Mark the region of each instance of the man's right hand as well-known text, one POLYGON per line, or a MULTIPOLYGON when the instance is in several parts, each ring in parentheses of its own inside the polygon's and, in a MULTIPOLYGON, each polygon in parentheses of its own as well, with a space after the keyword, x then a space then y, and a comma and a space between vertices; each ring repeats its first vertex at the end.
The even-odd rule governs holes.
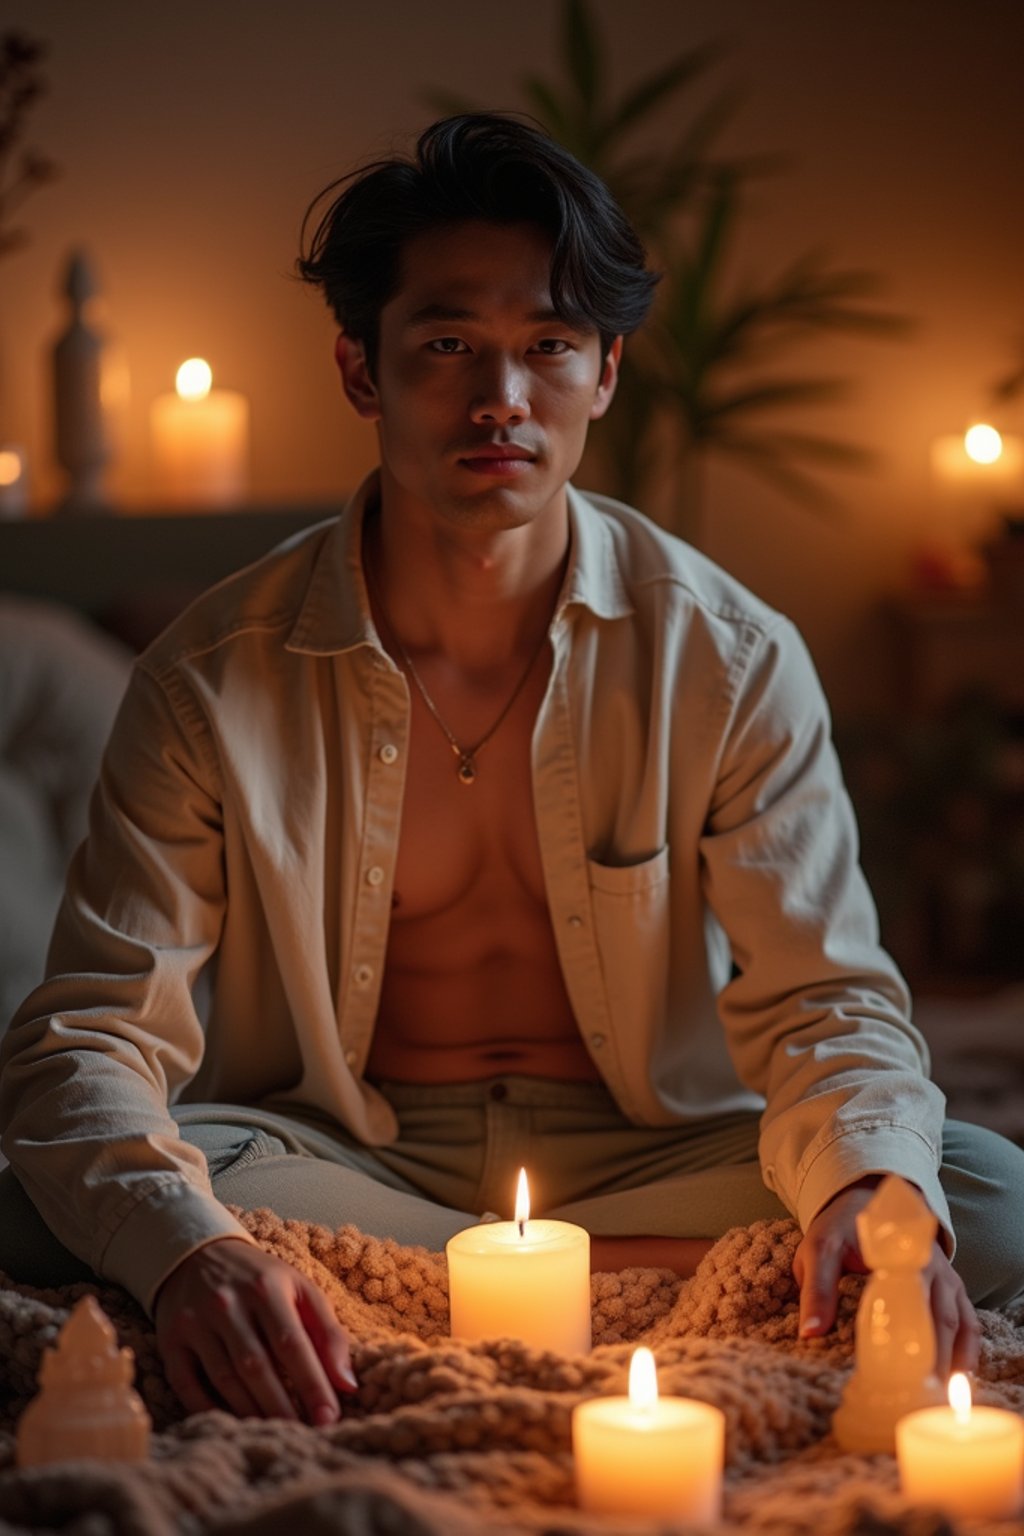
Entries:
POLYGON ((322 1426, 336 1422, 340 1415, 337 1392, 352 1393, 358 1387, 352 1370, 347 1336, 319 1288, 287 1263, 240 1239, 223 1237, 191 1253, 166 1277, 157 1294, 154 1312, 157 1342, 170 1385, 190 1413, 225 1407, 239 1416, 298 1418, 296 1401, 308 1423, 322 1426))

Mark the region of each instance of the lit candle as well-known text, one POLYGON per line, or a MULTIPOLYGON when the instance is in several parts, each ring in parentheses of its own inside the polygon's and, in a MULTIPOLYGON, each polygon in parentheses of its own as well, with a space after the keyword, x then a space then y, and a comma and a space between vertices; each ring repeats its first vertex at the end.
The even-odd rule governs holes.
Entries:
POLYGON ((0 445, 0 517, 19 517, 27 511, 27 475, 24 449, 13 445, 0 445))
POLYGON ((997 490, 1001 484, 1018 480, 1024 467, 1024 443, 1017 437, 1001 433, 989 423, 975 422, 963 434, 947 434, 935 439, 931 446, 931 463, 933 472, 939 480, 978 488, 991 487, 997 490))
POLYGON ((896 1426, 896 1444, 902 1490, 907 1497, 919 1503, 937 1506, 949 1515, 984 1517, 1012 1517, 1020 1512, 1024 1498, 1024 1422, 1012 1412, 985 1406, 972 1408, 970 1386, 966 1376, 956 1372, 949 1381, 949 1407, 926 1408, 905 1416, 896 1426))
POLYGON ((576 1406, 571 1420, 579 1505, 589 1513, 643 1516, 653 1519, 713 1523, 720 1519, 724 1452, 725 1420, 722 1411, 703 1402, 682 1398, 659 1398, 654 1357, 648 1349, 640 1348, 632 1355, 628 1397, 597 1398, 576 1406))
POLYGON ((514 1221, 476 1225, 459 1233, 446 1244, 452 1337, 470 1340, 513 1336, 532 1346, 570 1354, 586 1353, 591 1348, 590 1279, 590 1245, 588 1233, 580 1226, 548 1219, 530 1219, 526 1170, 520 1171, 514 1221))
POLYGON ((249 417, 248 401, 240 392, 212 387, 212 373, 204 359, 192 358, 181 365, 176 375, 176 392, 158 396, 151 406, 151 433, 160 497, 170 505, 225 506, 244 501, 247 492, 249 417))

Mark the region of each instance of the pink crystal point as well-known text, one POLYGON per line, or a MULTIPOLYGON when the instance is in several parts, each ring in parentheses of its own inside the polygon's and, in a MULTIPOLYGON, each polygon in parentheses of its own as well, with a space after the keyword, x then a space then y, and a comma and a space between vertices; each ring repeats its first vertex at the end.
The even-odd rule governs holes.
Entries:
POLYGON ((832 1423, 836 1438, 842 1449, 863 1454, 894 1452, 896 1424, 906 1413, 943 1402, 945 1393, 935 1374, 936 1342, 928 1289, 921 1274, 930 1260, 938 1222, 917 1189, 895 1175, 886 1176, 856 1220, 862 1255, 872 1272, 861 1297, 855 1328, 855 1365, 832 1423))
POLYGON ((118 1349, 115 1330, 93 1296, 87 1295, 78 1302, 60 1333, 55 1348, 47 1349, 43 1357, 39 1375, 40 1384, 46 1388, 83 1383, 114 1386, 132 1382, 134 1358, 129 1348, 118 1349))
POLYGON ((879 1185, 871 1201, 858 1216, 856 1223, 863 1258, 872 1270, 921 1270, 929 1261, 938 1222, 917 1190, 901 1178, 890 1174, 879 1185))
POLYGON ((17 1431, 17 1460, 23 1466, 77 1458, 130 1461, 147 1456, 150 1421, 140 1398, 131 1386, 135 1357, 129 1348, 118 1348, 115 1330, 93 1296, 87 1295, 79 1301, 60 1333, 55 1347, 46 1349, 39 1370, 40 1391, 23 1414, 17 1431))

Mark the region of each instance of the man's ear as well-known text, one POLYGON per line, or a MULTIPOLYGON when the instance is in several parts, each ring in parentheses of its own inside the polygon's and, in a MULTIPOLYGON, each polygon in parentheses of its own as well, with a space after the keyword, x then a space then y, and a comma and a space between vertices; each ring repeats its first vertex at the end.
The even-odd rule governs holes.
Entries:
POLYGON ((620 334, 613 341, 604 362, 600 379, 594 401, 589 414, 591 420, 600 419, 606 412, 614 396, 623 346, 623 338, 620 334))
POLYGON ((363 419, 371 422, 380 420, 381 414, 379 396, 368 367, 364 343, 342 332, 338 335, 335 346, 335 357, 340 371, 343 389, 347 398, 358 415, 363 419))

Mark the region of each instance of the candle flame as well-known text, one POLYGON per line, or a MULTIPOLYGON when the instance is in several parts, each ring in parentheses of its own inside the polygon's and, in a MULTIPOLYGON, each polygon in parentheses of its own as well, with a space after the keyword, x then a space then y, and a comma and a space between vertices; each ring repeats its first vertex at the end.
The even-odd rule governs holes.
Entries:
POLYGON ((515 1205, 515 1220, 519 1228, 520 1236, 525 1236, 525 1227, 530 1215, 530 1205, 529 1188, 525 1168, 521 1168, 519 1173, 515 1205))
POLYGON ((964 449, 971 460, 979 464, 993 464, 1002 456, 1003 450, 1002 438, 998 430, 986 423, 976 423, 967 430, 964 436, 964 449))
POLYGON ((631 1360, 629 1376, 629 1400, 633 1409, 650 1410, 658 1403, 658 1388, 656 1367, 653 1353, 647 1347, 640 1347, 635 1350, 631 1360))
POLYGON ((22 469, 20 455, 12 450, 0 450, 0 486, 8 486, 16 484, 21 477, 22 469))
POLYGON ((972 1401, 971 1387, 967 1376, 963 1373, 957 1372, 950 1377, 948 1388, 948 1395, 950 1404, 958 1424, 966 1424, 970 1421, 972 1401))
POLYGON ((212 371, 208 363, 202 358, 195 357, 188 359, 179 366, 176 376, 176 390, 180 398, 195 401, 202 400, 209 394, 212 383, 212 371))

